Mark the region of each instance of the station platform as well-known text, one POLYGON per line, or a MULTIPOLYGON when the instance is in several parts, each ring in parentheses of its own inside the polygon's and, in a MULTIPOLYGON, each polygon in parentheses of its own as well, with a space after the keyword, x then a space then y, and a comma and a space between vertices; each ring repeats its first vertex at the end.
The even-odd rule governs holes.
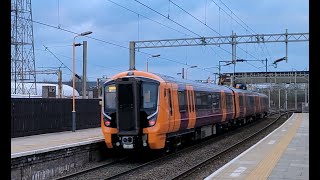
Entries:
POLYGON ((67 148, 72 147, 83 145, 104 141, 104 139, 101 128, 99 127, 97 128, 93 128, 80 130, 76 130, 75 132, 70 131, 64 132, 52 133, 21 137, 15 138, 11 138, 11 159, 14 158, 31 155, 43 153, 67 148))
POLYGON ((206 178, 204 180, 226 180, 235 179, 258 180, 263 179, 274 180, 295 179, 304 180, 309 179, 309 113, 294 113, 286 122, 267 136, 244 152, 206 178))

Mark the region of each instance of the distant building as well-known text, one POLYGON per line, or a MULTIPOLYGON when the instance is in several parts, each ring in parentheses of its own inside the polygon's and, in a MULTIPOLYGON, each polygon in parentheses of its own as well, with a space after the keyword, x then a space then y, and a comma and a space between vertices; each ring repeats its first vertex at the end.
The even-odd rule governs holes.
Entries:
MULTIPOLYGON (((37 91, 37 95, 32 95, 24 94, 26 95, 20 94, 14 94, 12 93, 11 96, 13 98, 27 98, 31 97, 36 98, 42 98, 42 87, 45 86, 55 86, 56 88, 56 96, 57 98, 59 94, 58 88, 58 84, 46 83, 37 83, 36 86, 37 91)), ((72 97, 72 93, 73 89, 72 87, 68 85, 62 84, 62 98, 68 98, 72 97)), ((25 89, 29 89, 32 84, 33 83, 23 83, 25 84, 23 85, 28 87, 25 89)), ((13 92, 15 83, 13 82, 11 82, 11 93, 12 91, 13 92)), ((75 96, 78 97, 79 95, 78 91, 75 88, 75 96)))

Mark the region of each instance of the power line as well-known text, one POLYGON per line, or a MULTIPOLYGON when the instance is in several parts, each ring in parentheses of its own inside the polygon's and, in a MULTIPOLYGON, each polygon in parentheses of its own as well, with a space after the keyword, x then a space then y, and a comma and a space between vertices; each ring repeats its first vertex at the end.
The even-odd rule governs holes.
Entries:
MULTIPOLYGON (((70 59, 72 59, 72 57, 66 56, 62 54, 57 53, 53 54, 48 48, 49 47, 46 47, 45 46, 46 50, 36 49, 34 50, 39 50, 44 51, 48 50, 53 56, 55 56, 55 58, 59 60, 62 64, 70 70, 70 72, 72 72, 69 67, 67 67, 57 56, 54 55, 56 54, 63 57, 70 59)), ((98 67, 99 67, 111 69, 116 70, 121 72, 122 71, 124 70, 120 70, 112 67, 107 67, 100 65, 95 64, 90 62, 87 63, 98 67)), ((80 60, 79 60, 75 59, 79 62, 83 62, 80 60)))
POLYGON ((47 48, 51 48, 62 47, 66 47, 71 46, 72 48, 72 45, 60 45, 58 46, 46 46, 47 48))
MULTIPOLYGON (((236 17, 249 29, 255 34, 259 34, 257 33, 251 28, 240 18, 226 5, 223 1, 219 0, 228 10, 230 10, 231 13, 236 17)), ((236 21, 240 26, 241 24, 240 23, 236 21)), ((247 29, 242 26, 243 28, 247 30, 247 29)))
MULTIPOLYGON (((35 23, 46 26, 57 29, 63 31, 73 34, 78 35, 79 33, 73 31, 58 27, 44 23, 38 21, 32 20, 28 20, 35 23)), ((110 42, 103 40, 88 36, 84 36, 87 38, 102 42, 108 44, 115 46, 120 47, 124 49, 128 49, 129 50, 130 48, 120 45, 110 42)), ((158 57, 161 59, 177 63, 178 64, 186 65, 187 66, 192 66, 175 60, 174 60, 162 57, 158 57)), ((149 7, 140 2, 136 0, 134 0, 146 7, 152 10, 165 17, 165 16, 149 7)), ((152 54, 140 51, 137 52, 139 52, 146 55, 151 56, 152 54)), ((231 54, 230 52, 220 47, 222 49, 230 54, 231 54)), ((178 23, 170 19, 172 21, 178 24, 180 23, 178 23)), ((194 32, 190 30, 188 30, 191 32, 194 32)), ((200 37, 202 36, 197 35, 200 37)), ((16 15, 11 15, 14 16, 16 15)), ((70 70, 69 67, 68 69, 70 70)), ((196 68, 199 69, 201 68, 196 68)))
MULTIPOLYGON (((213 0, 211 0, 218 8, 219 6, 219 13, 221 8, 226 15, 227 15, 233 20, 241 26, 242 26, 247 32, 249 28, 252 32, 254 32, 256 35, 255 31, 251 30, 253 29, 251 28, 243 21, 230 9, 227 5, 220 0, 224 6, 225 6, 231 11, 231 15, 228 13, 220 6, 213 0), (246 27, 245 27, 235 19, 232 17, 232 15, 233 13, 235 17, 236 16, 241 22, 243 22, 246 27)), ((260 48, 262 49, 261 45, 259 43, 260 48)), ((265 43, 264 45, 266 46, 265 43)))
MULTIPOLYGON (((170 2, 186 13, 195 19, 199 22, 207 27, 211 30, 218 34, 218 35, 222 36, 221 34, 209 26, 205 23, 200 20, 196 17, 194 16, 190 13, 177 4, 173 2, 170 0, 168 1, 170 2)), ((219 46, 218 47, 220 48, 232 55, 232 53, 219 46)), ((246 53, 252 56, 254 55, 252 55, 246 51, 245 51, 246 53)))
MULTIPOLYGON (((172 3, 173 3, 173 4, 186 13, 198 21, 203 24, 210 29, 221 36, 221 34, 209 26, 205 23, 204 23, 200 20, 194 16, 190 13, 188 12, 178 5, 170 0, 168 1, 172 3)), ((219 46, 217 46, 226 52, 232 55, 232 53, 223 48, 219 46)), ((212 52, 213 50, 216 55, 217 53, 212 49, 214 48, 211 48, 212 52)), ((219 57, 222 59, 220 55, 219 57)))
POLYGON ((182 32, 167 25, 161 23, 157 21, 150 18, 148 18, 148 17, 138 13, 137 12, 130 9, 126 7, 114 2, 110 0, 107 0, 110 2, 124 9, 126 9, 126 10, 131 12, 137 15, 145 18, 151 21, 161 25, 175 31, 185 35, 188 36, 192 37, 192 36, 182 32))
POLYGON ((239 46, 237 46, 239 49, 245 52, 252 57, 258 60, 258 58, 249 53, 247 53, 249 52, 245 50, 239 46))
MULTIPOLYGON (((31 20, 32 22, 46 26, 60 30, 70 33, 78 35, 79 33, 74 32, 63 28, 58 27, 44 23, 33 20, 31 20)), ((130 48, 120 45, 103 40, 95 38, 88 36, 84 36, 87 38, 96 40, 102 42, 119 47, 126 49, 130 49, 130 48)), ((161 57, 158 58, 173 62, 184 65, 185 65, 189 66, 188 65, 184 63, 170 59, 161 57)), ((152 55, 152 54, 140 51, 137 51, 141 53, 149 56, 152 55)), ((231 54, 230 52, 222 48, 222 49, 230 54, 231 54)), ((149 6, 143 5, 151 9, 153 8, 148 7, 149 6)), ((141 2, 138 3, 142 4, 141 2)), ((163 16, 160 12, 159 14, 161 14, 163 16)), ((69 67, 68 69, 70 70, 69 67)), ((134 0, 136 1, 138 0, 134 0)))
POLYGON ((200 35, 196 33, 184 26, 175 21, 168 17, 167 17, 161 13, 146 5, 137 0, 133 0, 145 7, 155 12, 165 18, 168 19, 181 27, 185 29, 193 34, 195 34, 197 36, 201 37, 200 35))
MULTIPOLYGON (((70 59, 72 59, 72 57, 69 57, 65 55, 59 53, 55 53, 55 55, 57 55, 70 59)), ((82 63, 82 61, 75 57, 75 60, 82 63)), ((35 49, 35 50, 40 51, 45 51, 46 53, 46 50, 39 49, 35 49)))
MULTIPOLYGON (((240 18, 225 4, 222 0, 218 0, 227 8, 229 9, 227 10, 230 10, 233 15, 234 13, 234 16, 238 18, 245 26, 253 32, 252 34, 259 34, 257 33, 249 26, 240 18)), ((267 50, 267 52, 270 58, 271 58, 269 51, 265 43, 263 43, 267 50)), ((265 53, 263 50, 263 49, 260 44, 259 45, 261 48, 263 52, 264 55, 265 53)), ((241 24, 236 21, 240 26, 241 24)), ((247 30, 247 29, 242 26, 243 28, 247 30)), ((216 3, 215 4, 220 8, 216 3)))
MULTIPOLYGON (((46 26, 60 30, 74 34, 80 34, 66 29, 60 28, 50 25, 36 21, 32 20, 33 22, 46 26)), ((123 48, 127 49, 129 50, 130 48, 120 45, 113 43, 103 40, 87 36, 85 36, 85 37, 96 40, 102 42, 113 45, 123 48)), ((161 59, 168 60, 166 61, 177 62, 175 63, 186 65, 183 63, 178 61, 172 60, 167 58, 159 57, 161 59)), ((141 53, 149 56, 152 55, 152 54, 141 51, 137 51, 141 53)))
MULTIPOLYGON (((53 28, 63 31, 67 32, 72 34, 79 35, 79 33, 72 31, 59 27, 58 27, 51 25, 40 22, 33 20, 29 20, 35 23, 39 24, 53 28)), ((88 36, 83 36, 90 39, 93 39, 97 41, 104 42, 104 43, 119 47, 127 49, 128 49, 130 48, 120 45, 110 42, 103 40, 88 36)), ((21 17, 21 18, 25 19, 22 17, 21 17)), ((11 15, 14 16, 16 15, 11 15)))
POLYGON ((219 54, 215 52, 211 46, 209 46, 214 53, 218 56, 219 56, 222 61, 223 59, 219 54))
MULTIPOLYGON (((87 76, 87 78, 97 79, 96 78, 98 77, 87 76)), ((72 74, 66 73, 64 74, 72 76, 72 74)), ((73 79, 69 80, 70 81, 73 81, 71 80, 73 79)), ((68 82, 68 81, 64 81, 67 82, 68 82)))
POLYGON ((228 13, 220 6, 213 0, 211 0, 218 8, 219 6, 219 11, 220 9, 224 12, 226 12, 224 13, 230 17, 230 18, 234 20, 241 26, 245 29, 247 29, 245 27, 236 20, 228 13))
POLYGON ((254 67, 260 70, 261 70, 261 67, 254 66, 254 65, 246 61, 245 62, 254 67))
MULTIPOLYGON (((70 33, 78 35, 79 33, 74 32, 66 29, 60 28, 50 25, 40 22, 33 20, 32 21, 32 22, 40 24, 46 26, 60 30, 70 33)), ((90 39, 92 39, 102 42, 112 45, 126 49, 128 49, 129 51, 130 48, 120 45, 113 43, 103 40, 95 38, 88 36, 84 36, 90 39)), ((177 61, 161 57, 158 58, 163 59, 173 62, 175 62, 179 64, 184 64, 184 65, 186 64, 177 61)), ((148 56, 152 55, 152 54, 140 51, 137 51, 143 54, 150 55, 148 56)))
POLYGON ((175 3, 170 0, 168 1, 170 2, 186 13, 195 19, 199 22, 201 23, 213 31, 221 36, 221 34, 209 26, 205 23, 200 20, 196 17, 194 16, 190 13, 175 3))
POLYGON ((68 69, 69 69, 70 73, 71 72, 73 71, 61 61, 56 55, 49 50, 49 48, 43 45, 45 47, 45 51, 49 51, 49 53, 53 55, 56 59, 68 69))

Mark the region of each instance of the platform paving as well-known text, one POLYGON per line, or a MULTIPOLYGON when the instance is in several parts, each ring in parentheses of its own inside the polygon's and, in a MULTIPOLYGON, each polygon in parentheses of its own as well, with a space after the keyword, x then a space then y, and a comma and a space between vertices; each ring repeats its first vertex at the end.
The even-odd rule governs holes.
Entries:
POLYGON ((15 158, 18 157, 47 152, 71 147, 89 144, 97 142, 104 141, 104 140, 101 128, 92 128, 88 129, 76 130, 75 132, 69 131, 64 132, 52 133, 37 135, 22 137, 15 138, 11 138, 11 158, 15 158))
POLYGON ((257 180, 263 179, 274 180, 287 180, 291 179, 300 180, 305 180, 309 179, 309 113, 294 113, 285 123, 253 146, 219 169, 205 179, 206 180, 227 180, 234 179, 257 180))

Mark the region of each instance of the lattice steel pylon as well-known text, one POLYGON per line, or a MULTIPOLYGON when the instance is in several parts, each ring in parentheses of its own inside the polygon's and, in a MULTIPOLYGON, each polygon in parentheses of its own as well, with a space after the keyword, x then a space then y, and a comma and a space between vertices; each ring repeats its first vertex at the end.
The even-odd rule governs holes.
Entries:
POLYGON ((33 28, 32 19, 32 15, 31 0, 11 0, 11 80, 15 84, 11 88, 11 94, 24 94, 35 95, 37 94, 36 85, 35 61, 34 48, 33 28), (32 84, 27 86, 25 83, 32 84))

